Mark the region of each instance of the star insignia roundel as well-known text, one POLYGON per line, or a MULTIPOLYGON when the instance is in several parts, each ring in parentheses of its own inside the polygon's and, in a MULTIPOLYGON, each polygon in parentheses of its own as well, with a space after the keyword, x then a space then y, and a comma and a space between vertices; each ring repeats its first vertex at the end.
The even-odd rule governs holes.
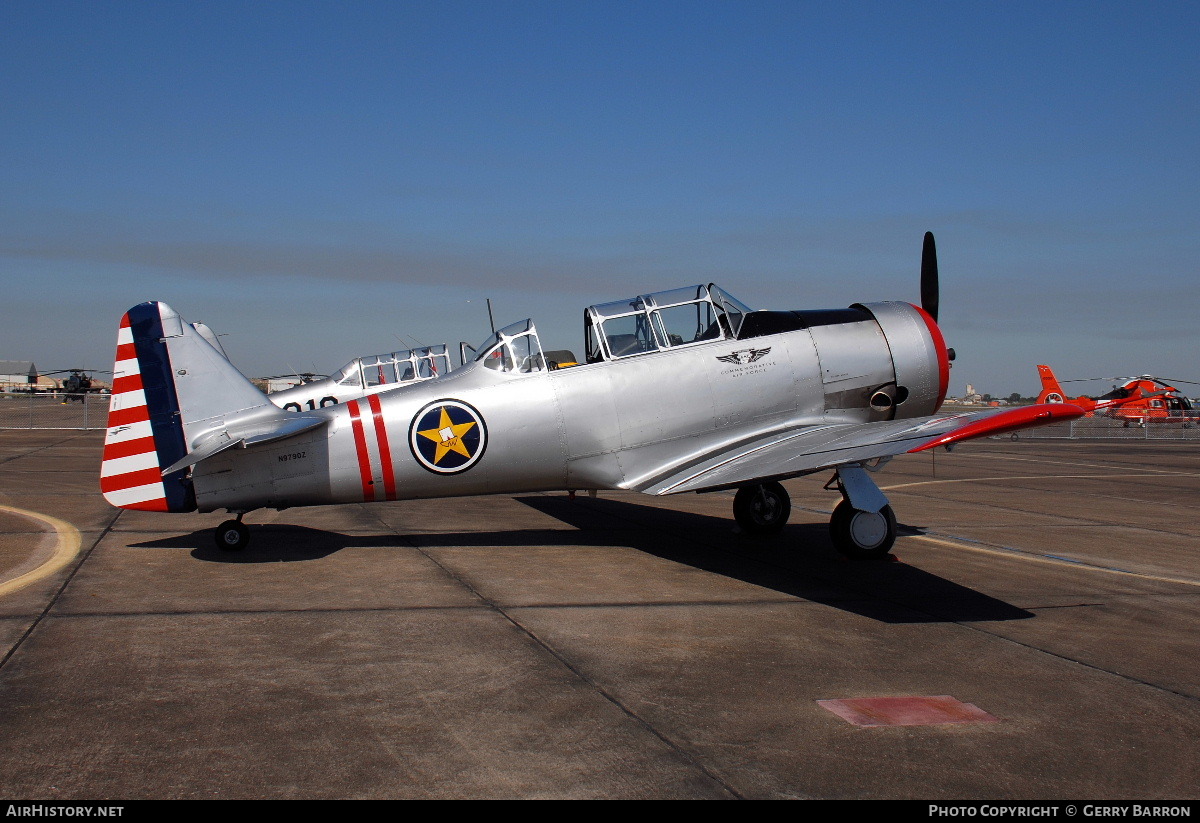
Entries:
POLYGON ((430 403, 415 415, 410 426, 409 439, 412 452, 416 460, 429 471, 440 474, 454 474, 471 468, 481 457, 486 446, 487 434, 485 423, 479 412, 471 406, 460 401, 446 399, 430 403))

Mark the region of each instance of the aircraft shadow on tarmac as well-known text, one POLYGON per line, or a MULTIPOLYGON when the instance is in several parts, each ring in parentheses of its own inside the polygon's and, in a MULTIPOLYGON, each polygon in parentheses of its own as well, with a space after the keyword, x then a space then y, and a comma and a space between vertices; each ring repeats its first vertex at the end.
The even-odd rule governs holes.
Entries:
MULTIPOLYGON (((848 560, 834 550, 826 523, 791 524, 773 538, 753 537, 737 532, 732 518, 728 519, 610 499, 539 496, 514 499, 586 532, 593 546, 605 529, 620 537, 602 542, 628 546, 647 554, 887 623, 999 621, 1031 618, 1035 614, 902 562, 858 562, 848 560)), ((899 525, 901 534, 919 534, 921 530, 899 525)))
MULTIPOLYGON (((347 534, 287 524, 251 525, 253 540, 247 549, 233 553, 214 547, 210 529, 130 545, 135 548, 187 548, 198 561, 229 563, 269 563, 317 560, 347 548, 523 547, 546 546, 628 547, 652 556, 887 623, 971 622, 1028 619, 1033 613, 902 562, 856 562, 845 559, 833 549, 825 523, 791 524, 774 537, 758 538, 738 533, 731 519, 607 499, 540 495, 513 499, 554 518, 574 529, 525 529, 461 532, 402 532, 398 534, 347 534)), ((901 534, 917 534, 920 530, 900 525, 901 534)))

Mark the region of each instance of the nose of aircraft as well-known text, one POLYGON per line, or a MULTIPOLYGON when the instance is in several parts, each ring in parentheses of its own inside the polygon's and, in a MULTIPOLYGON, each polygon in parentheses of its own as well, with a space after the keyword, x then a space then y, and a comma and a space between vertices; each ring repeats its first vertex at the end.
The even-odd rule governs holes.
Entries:
POLYGON ((938 407, 948 391, 950 363, 955 360, 956 354, 953 348, 947 347, 937 323, 940 299, 939 278, 935 241, 932 232, 926 231, 923 240, 921 262, 921 311, 935 343, 938 355, 939 376, 942 389, 938 403, 938 407))

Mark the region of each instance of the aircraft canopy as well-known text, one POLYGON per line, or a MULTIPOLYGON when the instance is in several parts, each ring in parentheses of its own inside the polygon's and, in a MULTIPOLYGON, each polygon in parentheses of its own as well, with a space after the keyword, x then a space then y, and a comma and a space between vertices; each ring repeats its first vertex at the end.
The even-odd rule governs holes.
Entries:
POLYGON ((433 346, 369 356, 353 360, 333 375, 333 380, 339 385, 363 388, 387 384, 395 384, 429 379, 448 373, 451 367, 446 345, 440 344, 433 346))
POLYGON ((745 316, 751 309, 715 285, 699 285, 643 295, 627 300, 594 305, 585 310, 586 359, 589 363, 626 357, 720 339, 736 337, 745 316))

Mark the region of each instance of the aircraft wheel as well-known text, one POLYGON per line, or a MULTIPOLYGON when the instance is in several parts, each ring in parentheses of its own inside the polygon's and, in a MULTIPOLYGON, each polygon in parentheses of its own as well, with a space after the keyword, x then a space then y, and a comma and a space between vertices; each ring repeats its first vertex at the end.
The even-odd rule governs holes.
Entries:
POLYGON ((244 549, 249 541, 249 531, 247 526, 236 520, 228 520, 221 524, 214 532, 215 543, 218 548, 229 551, 238 551, 244 549))
POLYGON ((733 507, 736 522, 746 533, 761 536, 776 534, 785 526, 790 516, 790 496, 781 484, 774 482, 759 485, 741 487, 735 495, 733 507))
POLYGON ((830 521, 830 532, 835 548, 848 558, 859 560, 885 559, 893 545, 896 537, 896 519, 890 505, 886 505, 877 513, 854 509, 848 501, 844 500, 835 508, 830 521))

